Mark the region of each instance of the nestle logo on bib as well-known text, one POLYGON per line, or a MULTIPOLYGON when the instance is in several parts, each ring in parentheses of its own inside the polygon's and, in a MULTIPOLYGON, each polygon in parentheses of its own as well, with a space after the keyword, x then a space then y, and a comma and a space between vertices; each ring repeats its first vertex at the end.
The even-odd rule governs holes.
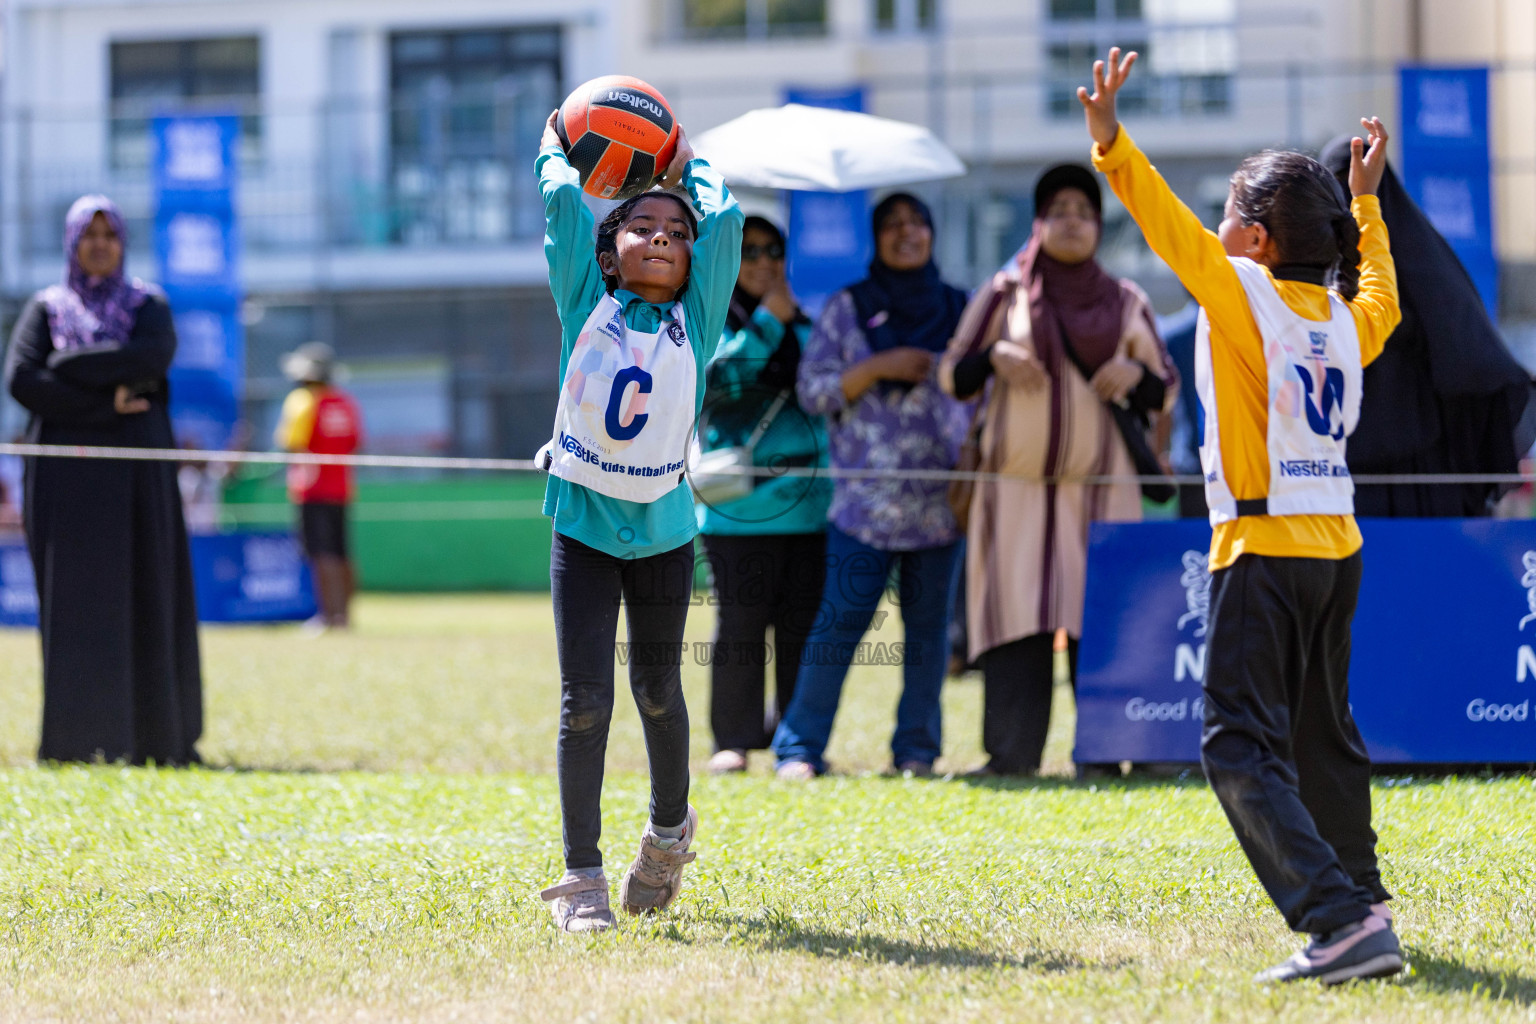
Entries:
POLYGON ((623 312, 620 310, 614 313, 613 317, 600 328, 603 332, 608 334, 616 340, 622 339, 624 328, 623 312))
POLYGON ((1350 477, 1347 465, 1334 464, 1324 460, 1284 460, 1280 462, 1281 475, 1285 477, 1350 477))
POLYGON ((1322 356, 1326 354, 1328 336, 1326 332, 1316 331, 1311 331, 1309 334, 1309 343, 1312 354, 1316 356, 1322 356))

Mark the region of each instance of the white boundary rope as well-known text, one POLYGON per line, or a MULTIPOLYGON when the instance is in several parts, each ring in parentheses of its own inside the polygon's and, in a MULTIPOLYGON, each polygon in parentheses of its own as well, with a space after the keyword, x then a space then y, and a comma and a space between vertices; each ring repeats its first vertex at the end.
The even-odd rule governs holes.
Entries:
MULTIPOLYGON (((0 455, 73 459, 273 465, 338 465, 358 467, 535 473, 541 471, 532 460, 428 456, 366 455, 327 455, 299 453, 0 443, 0 455)), ((924 469, 837 469, 826 467, 742 467, 711 472, 764 477, 803 477, 837 479, 899 479, 944 482, 968 480, 981 482, 1023 481, 1095 485, 1155 483, 1189 485, 1202 485, 1202 475, 1101 475, 1040 477, 1027 474, 924 469)), ((1506 474, 1361 474, 1351 477, 1358 484, 1410 484, 1435 485, 1536 483, 1536 473, 1506 474)))

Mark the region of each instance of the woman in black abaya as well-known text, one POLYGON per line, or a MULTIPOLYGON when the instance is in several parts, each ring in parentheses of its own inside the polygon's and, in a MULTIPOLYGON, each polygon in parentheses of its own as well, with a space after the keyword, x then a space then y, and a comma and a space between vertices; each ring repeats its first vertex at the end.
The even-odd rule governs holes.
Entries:
MULTIPOLYGON (((26 464, 23 518, 39 590, 45 702, 39 759, 183 765, 199 761, 195 746, 202 727, 200 664, 192 573, 174 463, 32 457, 26 464)), ((164 296, 123 274, 124 224, 114 204, 103 196, 87 196, 73 204, 65 224, 66 281, 35 294, 16 323, 4 369, 9 393, 32 414, 26 437, 29 443, 173 449, 166 377, 177 344, 170 311, 164 296)))
MULTIPOLYGON (((1492 322, 1471 279, 1447 242, 1419 209, 1389 165, 1378 192, 1395 265, 1403 319, 1380 356, 1365 369, 1360 420, 1348 443, 1347 460, 1352 474, 1511 474, 1536 436, 1536 413, 1529 376, 1510 354, 1492 322)), ((1509 487, 1492 484, 1357 484, 1355 498, 1356 515, 1390 517, 1465 517, 1489 515, 1493 502, 1509 487)), ((1349 167, 1349 138, 1330 142, 1321 161, 1342 180, 1349 167)))

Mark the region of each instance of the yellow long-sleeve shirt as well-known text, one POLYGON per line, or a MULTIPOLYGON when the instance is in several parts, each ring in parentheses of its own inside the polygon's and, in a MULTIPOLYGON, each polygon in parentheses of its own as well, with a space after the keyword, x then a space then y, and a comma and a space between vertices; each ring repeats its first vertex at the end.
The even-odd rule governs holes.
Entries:
MULTIPOLYGON (((1205 312, 1209 320, 1211 361, 1217 409, 1205 412, 1218 418, 1224 471, 1233 496, 1239 500, 1264 498, 1269 492, 1268 421, 1268 372, 1262 339, 1242 285, 1220 240, 1181 202, 1123 128, 1107 151, 1094 144, 1093 161, 1140 227, 1151 249, 1168 264, 1205 312)), ((1245 516, 1219 524, 1214 531, 1210 556, 1211 571, 1229 566, 1243 553, 1285 557, 1344 558, 1361 548, 1362 538, 1352 515, 1296 515, 1292 516, 1245 516)), ((1360 195, 1350 206, 1361 233, 1360 293, 1349 305, 1360 342, 1362 366, 1376 359, 1400 319, 1396 278, 1378 198, 1360 195)), ((1325 322, 1330 319, 1329 292, 1324 286, 1270 278, 1284 304, 1304 319, 1325 322)))

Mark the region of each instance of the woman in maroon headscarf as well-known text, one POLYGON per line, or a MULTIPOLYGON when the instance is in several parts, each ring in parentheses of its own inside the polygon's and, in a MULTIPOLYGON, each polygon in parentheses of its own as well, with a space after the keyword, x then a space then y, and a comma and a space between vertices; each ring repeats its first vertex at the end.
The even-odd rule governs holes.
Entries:
MULTIPOLYGON (((23 517, 37 582, 45 678, 40 760, 183 764, 196 762, 202 715, 197 621, 190 560, 174 462, 31 458, 25 468, 23 517)), ((170 309, 163 294, 123 275, 126 232, 118 208, 104 196, 86 196, 69 209, 65 226, 66 280, 35 295, 16 323, 4 369, 9 393, 32 414, 25 440, 41 444, 174 449, 165 379, 177 345, 170 309)))
POLYGON ((1035 189, 1036 218, 1030 243, 974 295, 940 367, 940 383, 960 399, 980 395, 980 470, 1023 478, 977 484, 970 503, 966 556, 969 657, 983 666, 985 685, 983 742, 990 759, 982 774, 1013 775, 1038 771, 1048 728, 1053 682, 1053 637, 1065 628, 1074 683, 1084 595, 1088 523, 1094 520, 1139 521, 1142 493, 1136 482, 1100 485, 1072 482, 1085 477, 1134 475, 1156 467, 1145 430, 1148 418, 1167 409, 1174 399, 1177 375, 1156 331, 1147 298, 1134 284, 1107 276, 1094 259, 1102 231, 1102 200, 1098 182, 1086 167, 1065 164, 1046 171, 1035 189))

